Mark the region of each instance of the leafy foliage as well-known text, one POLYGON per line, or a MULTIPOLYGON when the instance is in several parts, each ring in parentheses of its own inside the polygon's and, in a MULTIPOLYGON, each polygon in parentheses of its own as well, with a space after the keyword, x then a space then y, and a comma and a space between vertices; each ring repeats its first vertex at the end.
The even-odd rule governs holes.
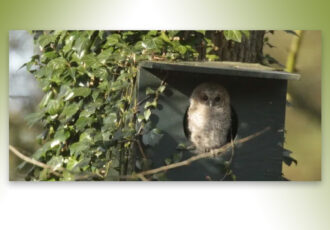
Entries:
MULTIPOLYGON (((218 56, 213 52, 215 48, 211 38, 212 33, 204 31, 35 31, 36 43, 40 50, 39 54, 32 57, 30 62, 25 64, 26 68, 35 76, 45 94, 40 104, 40 111, 27 117, 31 124, 41 122, 44 127, 44 132, 37 137, 41 146, 32 157, 43 162, 56 169, 60 169, 61 176, 54 175, 47 169, 34 168, 27 179, 32 180, 117 180, 123 175, 133 173, 135 165, 132 149, 139 136, 143 131, 152 111, 157 105, 157 97, 165 90, 165 84, 156 89, 148 88, 147 93, 150 97, 145 104, 145 111, 138 111, 136 99, 134 97, 136 76, 139 62, 146 60, 165 60, 169 61, 188 60, 219 60, 218 56), (201 48, 204 44, 207 54, 201 55, 201 48)), ((152 129, 145 137, 144 144, 154 145, 162 135, 160 130, 152 129)), ((243 36, 249 37, 249 31, 227 31, 225 35, 226 39, 240 42, 243 36)), ((177 161, 180 157, 175 157, 170 161, 177 161)))

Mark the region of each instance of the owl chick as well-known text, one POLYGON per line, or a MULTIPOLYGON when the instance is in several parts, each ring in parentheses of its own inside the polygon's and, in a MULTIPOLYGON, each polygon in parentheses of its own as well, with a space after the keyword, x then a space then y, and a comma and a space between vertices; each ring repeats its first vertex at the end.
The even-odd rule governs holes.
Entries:
POLYGON ((218 83, 211 82, 201 84, 194 89, 190 98, 190 105, 187 113, 188 129, 190 132, 190 140, 195 146, 198 153, 202 153, 219 147, 225 144, 227 140, 227 136, 231 125, 231 115, 230 98, 226 89, 218 83))

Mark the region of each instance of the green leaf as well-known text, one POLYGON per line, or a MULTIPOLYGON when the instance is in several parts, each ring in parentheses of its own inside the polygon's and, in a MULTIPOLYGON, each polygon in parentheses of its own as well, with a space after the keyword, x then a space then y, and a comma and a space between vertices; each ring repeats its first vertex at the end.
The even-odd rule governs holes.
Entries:
POLYGON ((63 178, 60 179, 63 181, 71 181, 75 180, 75 178, 73 174, 67 171, 64 171, 63 174, 63 178))
POLYGON ((241 30, 241 33, 245 34, 243 35, 246 36, 247 39, 251 38, 250 37, 250 31, 248 30, 241 30))
POLYGON ((173 156, 173 162, 176 163, 182 160, 183 154, 182 152, 178 152, 180 153, 175 153, 173 156))
POLYGON ((113 53, 113 48, 111 47, 109 48, 108 48, 102 51, 97 57, 98 61, 103 64, 105 64, 111 57, 113 53))
POLYGON ((85 63, 88 67, 95 68, 95 69, 101 66, 101 64, 97 58, 98 57, 96 57, 92 54, 86 54, 88 55, 84 55, 84 57, 80 60, 85 63))
POLYGON ((42 112, 35 112, 37 113, 32 113, 25 116, 25 120, 26 120, 29 126, 31 126, 41 121, 44 115, 42 112))
POLYGON ((164 161, 166 165, 168 165, 172 163, 172 159, 170 158, 166 158, 164 161))
POLYGON ((147 133, 143 135, 142 140, 145 145, 154 146, 158 144, 164 135, 161 133, 159 129, 155 128, 153 129, 147 133))
POLYGON ((185 46, 181 45, 180 44, 177 48, 177 51, 182 55, 183 55, 187 52, 187 48, 185 46))
POLYGON ((209 61, 214 61, 219 59, 219 56, 214 54, 207 54, 206 57, 208 60, 209 61))
POLYGON ((205 30, 197 30, 197 32, 201 33, 204 37, 206 33, 206 31, 205 30))
POLYGON ((77 131, 83 131, 86 126, 90 126, 93 121, 94 120, 90 117, 86 117, 82 116, 76 121, 75 126, 77 131))
POLYGON ((148 109, 144 111, 144 117, 146 121, 148 121, 150 117, 151 113, 150 109, 148 109))
POLYGON ((55 42, 56 37, 52 34, 45 34, 41 35, 38 39, 38 41, 37 41, 39 45, 43 48, 53 42, 55 42))
POLYGON ((41 62, 46 62, 47 60, 51 60, 56 58, 57 56, 58 58, 58 55, 56 51, 49 51, 51 52, 46 52, 41 55, 41 62))
POLYGON ((43 98, 40 103, 39 106, 40 104, 40 108, 41 108, 45 107, 48 103, 53 94, 52 90, 51 92, 50 90, 43 98))
POLYGON ((62 108, 62 104, 61 101, 55 99, 51 99, 48 101, 47 108, 46 106, 45 111, 49 113, 50 115, 54 115, 59 113, 60 112, 62 108))
POLYGON ((159 93, 163 93, 165 91, 166 87, 165 85, 160 85, 162 86, 159 86, 157 90, 159 93))
POLYGON ((69 157, 66 167, 66 169, 70 171, 79 172, 79 168, 75 167, 78 165, 79 161, 78 161, 73 157, 69 157))
POLYGON ((58 140, 59 142, 63 142, 69 138, 70 136, 70 132, 68 131, 63 130, 65 129, 61 129, 59 130, 55 133, 54 140, 58 140))
POLYGON ((38 160, 42 157, 45 157, 46 153, 51 149, 50 144, 50 142, 47 142, 41 146, 32 156, 32 158, 38 160))
POLYGON ((88 150, 89 149, 89 145, 88 143, 83 141, 79 141, 79 142, 74 143, 70 145, 69 150, 70 148, 70 153, 71 157, 73 155, 77 156, 83 153, 83 152, 88 150))
POLYGON ((140 115, 142 114, 138 115, 137 120, 139 123, 143 121, 145 119, 144 115, 140 115))
POLYGON ((78 88, 74 88, 73 91, 74 97, 83 96, 81 97, 86 97, 90 95, 91 93, 91 89, 86 87, 80 87, 78 88))
POLYGON ((66 106, 64 108, 60 116, 60 117, 64 117, 67 121, 69 119, 79 111, 77 110, 79 110, 82 103, 82 101, 78 102, 80 103, 73 103, 66 106))
POLYGON ((170 43, 171 43, 171 41, 164 31, 162 31, 161 34, 161 36, 160 36, 165 42, 170 43))
POLYGON ((62 167, 64 160, 65 159, 61 156, 53 156, 50 161, 47 162, 47 166, 48 165, 54 170, 56 170, 62 167))
POLYGON ((149 87, 147 87, 146 91, 146 95, 150 95, 155 94, 155 90, 154 90, 149 87))
POLYGON ((105 69, 107 68, 103 68, 102 67, 98 68, 95 70, 93 72, 96 78, 98 78, 102 79, 102 80, 107 78, 108 74, 107 70, 105 69))
POLYGON ((242 38, 242 34, 241 31, 237 30, 226 30, 223 32, 226 39, 227 40, 232 40, 236 42, 239 42, 240 43, 242 38))
POLYGON ((116 123, 117 121, 117 114, 115 113, 111 113, 107 115, 103 120, 104 125, 112 125, 116 123))
POLYGON ((117 44, 119 42, 120 36, 119 34, 113 34, 107 37, 107 41, 105 45, 105 47, 113 46, 117 44))
POLYGON ((153 107, 151 108, 156 108, 157 106, 157 100, 153 100, 152 102, 148 101, 146 102, 144 107, 145 109, 149 108, 153 107))
POLYGON ((55 70, 60 70, 64 69, 68 66, 68 62, 62 57, 57 57, 59 58, 52 59, 47 65, 50 69, 55 70))
POLYGON ((74 43, 74 46, 71 48, 78 54, 78 58, 82 58, 89 47, 91 41, 89 37, 85 34, 84 35, 78 36, 74 43))

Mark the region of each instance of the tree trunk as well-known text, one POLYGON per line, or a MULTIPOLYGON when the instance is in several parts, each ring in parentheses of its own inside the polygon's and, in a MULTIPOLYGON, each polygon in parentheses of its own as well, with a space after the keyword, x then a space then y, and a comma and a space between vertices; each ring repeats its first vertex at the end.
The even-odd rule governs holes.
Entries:
POLYGON ((242 39, 241 43, 230 40, 226 40, 225 36, 223 35, 223 31, 216 31, 212 33, 212 40, 217 47, 216 53, 220 56, 220 61, 233 61, 253 63, 261 63, 263 57, 262 48, 263 50, 264 37, 265 31, 260 30, 258 31, 250 31, 250 35, 248 39, 245 35, 242 35, 242 39))

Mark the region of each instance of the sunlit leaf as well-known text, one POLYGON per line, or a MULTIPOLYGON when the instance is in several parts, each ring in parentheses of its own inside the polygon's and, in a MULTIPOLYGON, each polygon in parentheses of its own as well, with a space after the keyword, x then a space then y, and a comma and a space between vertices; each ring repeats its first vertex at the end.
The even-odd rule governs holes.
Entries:
POLYGON ((232 40, 236 42, 241 42, 242 38, 242 34, 241 31, 237 30, 225 30, 223 33, 227 41, 228 40, 232 40))

